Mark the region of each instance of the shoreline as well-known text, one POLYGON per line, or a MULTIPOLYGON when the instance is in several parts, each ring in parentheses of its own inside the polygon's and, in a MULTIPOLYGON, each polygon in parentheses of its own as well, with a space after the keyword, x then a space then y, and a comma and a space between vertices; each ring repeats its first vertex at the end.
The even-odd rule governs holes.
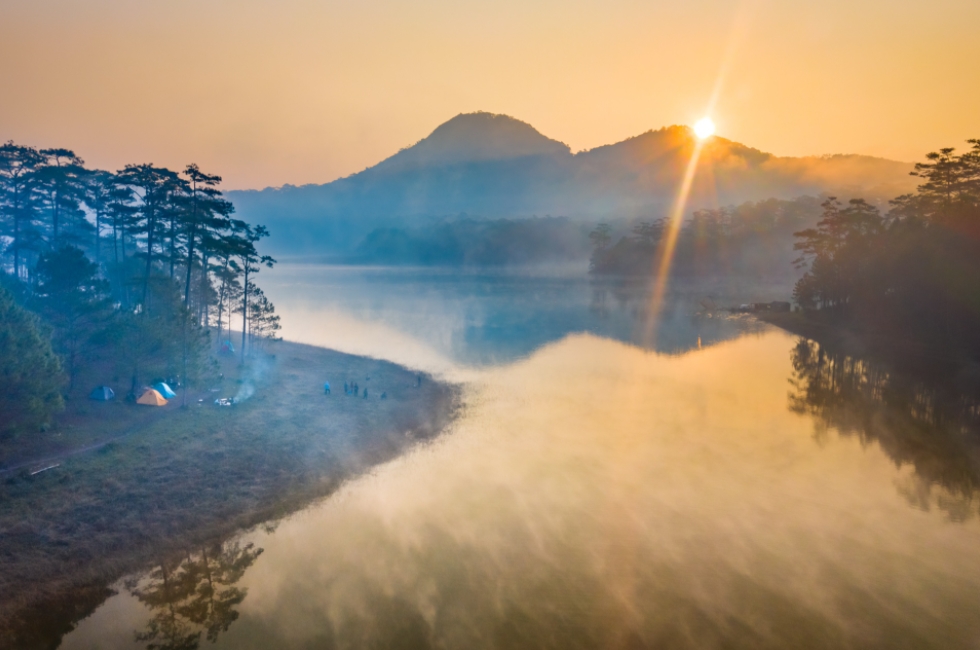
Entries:
POLYGON ((33 476, 24 470, 0 477, 0 634, 13 647, 51 647, 109 595, 109 584, 193 546, 220 540, 297 511, 330 494, 348 480, 444 432, 459 413, 460 387, 426 377, 416 386, 417 373, 389 362, 286 341, 271 344, 267 354, 252 360, 241 379, 223 381, 226 393, 254 384, 254 395, 233 407, 213 406, 213 392, 195 396, 186 409, 173 404, 145 414, 132 409, 150 409, 116 401, 94 408, 95 416, 70 430, 93 448, 83 453, 62 452, 59 467, 33 476), (138 430, 91 445, 92 428, 99 428, 101 417, 135 413, 141 417, 138 430), (369 397, 344 395, 344 381, 357 381, 369 397), (323 381, 330 381, 332 394, 324 394, 323 381))
POLYGON ((795 335, 807 338, 856 358, 865 357, 912 372, 965 384, 974 389, 980 388, 980 364, 975 360, 965 356, 950 356, 913 340, 889 338, 861 332, 848 327, 807 318, 801 312, 758 312, 753 315, 761 321, 795 335))

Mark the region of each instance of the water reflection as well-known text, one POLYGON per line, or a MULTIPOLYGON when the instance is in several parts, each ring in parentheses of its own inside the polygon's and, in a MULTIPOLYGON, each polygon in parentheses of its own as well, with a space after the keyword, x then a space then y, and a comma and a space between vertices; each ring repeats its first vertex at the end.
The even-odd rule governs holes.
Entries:
POLYGON ((825 438, 830 428, 845 436, 855 436, 865 444, 875 442, 898 465, 912 465, 915 474, 906 478, 897 486, 911 504, 924 509, 937 506, 953 520, 960 521, 977 514, 980 509, 980 400, 974 395, 965 394, 953 386, 927 381, 908 373, 894 371, 869 360, 854 358, 806 339, 799 339, 791 353, 793 372, 790 406, 793 411, 812 416, 817 426, 817 438, 825 438))
MULTIPOLYGON (((267 550, 237 584, 250 595, 237 606, 242 616, 215 640, 218 648, 866 648, 973 648, 980 633, 974 606, 980 596, 980 526, 974 518, 951 523, 945 514, 912 508, 893 486, 919 473, 908 463, 898 468, 885 427, 905 416, 887 416, 873 439, 864 435, 865 423, 883 416, 836 420, 836 412, 860 412, 860 399, 837 387, 852 380, 865 392, 865 374, 835 365, 782 332, 769 332, 677 356, 660 355, 590 335, 569 336, 519 362, 484 371, 467 387, 465 413, 451 433, 351 483, 329 500, 283 521, 274 533, 258 531, 243 538, 267 550), (787 377, 795 378, 793 410, 787 408, 787 377), (815 421, 823 433, 818 446, 812 436, 815 421)), ((83 640, 97 638, 113 648, 113 621, 144 626, 147 612, 133 596, 124 594, 111 600, 65 641, 65 649, 89 648, 83 640)), ((891 394, 887 383, 877 382, 866 395, 891 394)), ((940 453, 922 467, 947 459, 940 453)))
POLYGON ((144 576, 127 584, 128 591, 153 613, 144 629, 135 633, 135 641, 145 643, 148 650, 193 650, 198 648, 202 632, 212 644, 239 616, 237 608, 245 599, 248 590, 235 585, 263 551, 250 543, 231 542, 202 547, 197 553, 189 553, 179 562, 162 562, 144 576))
POLYGON ((572 333, 587 332, 666 353, 679 353, 696 348, 699 336, 705 346, 724 341, 758 329, 751 319, 729 317, 714 306, 789 295, 791 287, 741 287, 736 281, 676 288, 657 319, 656 338, 649 337, 650 287, 634 282, 592 281, 582 273, 528 275, 505 271, 461 272, 435 269, 338 267, 282 264, 271 270, 262 285, 282 315, 286 339, 339 348, 346 352, 370 354, 437 373, 460 367, 485 367, 510 363, 572 333))
POLYGON ((645 344, 648 296, 643 288, 562 276, 452 275, 426 271, 282 266, 272 271, 264 286, 283 314, 287 338, 380 357, 466 381, 463 415, 447 435, 352 482, 328 500, 284 520, 276 531, 253 531, 220 549, 203 549, 175 564, 162 564, 145 580, 111 599, 64 640, 65 650, 133 645, 160 648, 191 648, 207 640, 219 648, 810 648, 975 647, 980 625, 974 610, 980 596, 976 399, 717 312, 738 294, 703 288, 673 295, 659 316, 656 340, 645 344))

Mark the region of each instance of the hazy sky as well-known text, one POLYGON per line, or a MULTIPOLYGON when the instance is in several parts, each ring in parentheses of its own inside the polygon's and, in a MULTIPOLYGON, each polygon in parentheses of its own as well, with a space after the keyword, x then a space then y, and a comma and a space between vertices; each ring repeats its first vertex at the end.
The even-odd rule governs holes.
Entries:
POLYGON ((788 155, 857 152, 916 161, 924 152, 980 135, 980 3, 976 0, 643 0, 47 0, 0 0, 0 140, 73 148, 92 165, 114 169, 130 162, 148 162, 177 167, 193 161, 207 171, 224 175, 228 188, 323 182, 361 170, 421 138, 456 113, 483 110, 513 115, 579 151, 670 124, 692 123, 705 112, 721 71, 724 79, 712 114, 722 135, 771 152, 788 155))

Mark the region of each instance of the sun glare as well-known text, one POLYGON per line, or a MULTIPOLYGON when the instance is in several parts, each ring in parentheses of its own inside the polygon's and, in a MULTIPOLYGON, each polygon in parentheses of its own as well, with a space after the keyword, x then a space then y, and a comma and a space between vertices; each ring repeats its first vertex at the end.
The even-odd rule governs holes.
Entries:
POLYGON ((714 134, 715 132, 715 124, 708 116, 698 121, 694 126, 695 133, 699 139, 704 139, 714 134))

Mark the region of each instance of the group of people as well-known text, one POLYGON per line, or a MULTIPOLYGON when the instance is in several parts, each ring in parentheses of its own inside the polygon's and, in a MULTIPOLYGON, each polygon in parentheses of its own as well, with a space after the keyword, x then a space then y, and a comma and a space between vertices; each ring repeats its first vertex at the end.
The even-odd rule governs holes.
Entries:
MULTIPOLYGON (((365 399, 369 397, 369 391, 367 387, 363 388, 363 394, 359 386, 356 382, 350 382, 344 381, 344 391, 346 395, 356 396, 360 395, 365 399)), ((331 394, 331 390, 329 382, 324 383, 324 390, 325 394, 331 394)), ((381 399, 387 399, 387 392, 382 392, 380 396, 381 399)))

